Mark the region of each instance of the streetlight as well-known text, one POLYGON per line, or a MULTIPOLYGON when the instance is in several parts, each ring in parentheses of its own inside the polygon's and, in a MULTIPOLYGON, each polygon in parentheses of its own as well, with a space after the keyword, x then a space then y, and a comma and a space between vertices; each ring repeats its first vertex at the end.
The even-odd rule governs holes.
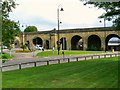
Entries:
MULTIPOLYGON (((24 44, 24 29, 23 30, 23 46, 24 44)), ((22 28, 24 28, 24 26, 22 24, 22 28)))
POLYGON ((59 38, 60 40, 59 31, 59 27, 60 29, 59 24, 60 24, 59 17, 59 11, 60 11, 62 11, 64 11, 62 7, 61 6, 60 10, 59 9, 59 7, 62 5, 59 5, 57 10, 57 14, 58 26, 58 44, 57 42, 58 46, 58 54, 59 56, 60 46, 60 42, 59 38))
MULTIPOLYGON (((105 44, 105 53, 106 51, 106 30, 104 34, 105 42, 104 40, 105 44)), ((106 17, 104 15, 104 30, 106 26, 106 17)), ((101 19, 100 22, 101 23, 102 23, 101 19)))
POLYGON ((54 28, 54 46, 53 46, 55 49, 55 45, 56 41, 55 43, 56 39, 56 28, 54 28))

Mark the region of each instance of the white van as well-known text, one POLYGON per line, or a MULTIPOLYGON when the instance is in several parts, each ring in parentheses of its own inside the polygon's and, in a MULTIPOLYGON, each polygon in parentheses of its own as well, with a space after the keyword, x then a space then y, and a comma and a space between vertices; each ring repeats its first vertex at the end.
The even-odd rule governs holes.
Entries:
POLYGON ((36 49, 44 51, 44 48, 40 45, 36 45, 35 47, 36 49))

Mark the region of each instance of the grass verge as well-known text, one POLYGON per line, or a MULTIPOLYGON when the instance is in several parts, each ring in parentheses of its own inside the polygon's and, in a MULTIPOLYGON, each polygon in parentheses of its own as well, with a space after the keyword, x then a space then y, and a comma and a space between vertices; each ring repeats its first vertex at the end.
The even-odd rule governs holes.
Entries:
POLYGON ((11 55, 7 53, 2 53, 4 54, 0 54, 0 58, 5 59, 9 59, 15 57, 13 55, 9 56, 11 55))
MULTIPOLYGON (((104 51, 87 51, 73 50, 64 50, 64 53, 65 55, 69 55, 80 54, 91 54, 104 53, 104 51)), ((50 51, 46 51, 37 53, 36 56, 54 56, 58 55, 58 51, 57 50, 53 51, 52 50, 50 51)), ((61 49, 60 51, 60 54, 61 56, 63 51, 61 49)))
POLYGON ((3 80, 2 85, 3 83, 3 88, 117 88, 118 86, 118 57, 115 57, 111 58, 104 58, 92 60, 75 62, 66 63, 53 65, 43 66, 32 68, 28 68, 20 70, 16 70, 12 71, 3 72, 3 80))

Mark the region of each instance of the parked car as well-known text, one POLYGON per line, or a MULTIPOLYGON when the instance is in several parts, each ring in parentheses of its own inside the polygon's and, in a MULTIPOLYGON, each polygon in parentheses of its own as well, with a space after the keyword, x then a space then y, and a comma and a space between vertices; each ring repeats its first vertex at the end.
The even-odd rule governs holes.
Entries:
POLYGON ((35 47, 36 49, 44 51, 44 48, 40 45, 36 45, 35 47))
POLYGON ((3 45, 2 44, 1 48, 6 49, 7 49, 7 46, 3 45))

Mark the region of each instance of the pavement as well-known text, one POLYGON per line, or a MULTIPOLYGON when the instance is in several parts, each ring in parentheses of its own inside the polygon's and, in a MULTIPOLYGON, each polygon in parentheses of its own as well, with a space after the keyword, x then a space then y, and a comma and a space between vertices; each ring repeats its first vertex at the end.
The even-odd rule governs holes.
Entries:
MULTIPOLYGON (((98 54, 86 54, 72 55, 66 55, 62 56, 64 55, 56 56, 42 57, 35 57, 35 56, 38 52, 42 52, 39 50, 34 51, 36 52, 22 53, 15 53, 14 51, 10 53, 15 56, 13 57, 15 58, 13 58, 8 61, 7 61, 1 65, 7 65, 14 64, 23 63, 37 61, 53 60, 63 58, 67 58, 78 57, 92 55, 100 55, 98 54)), ((108 52, 106 53, 101 53, 104 54, 112 54, 112 52, 108 52)), ((5 50, 5 52, 10 52, 7 50, 5 50)), ((116 53, 120 53, 118 52, 113 52, 116 53)), ((16 48, 15 50, 17 50, 16 48)))

